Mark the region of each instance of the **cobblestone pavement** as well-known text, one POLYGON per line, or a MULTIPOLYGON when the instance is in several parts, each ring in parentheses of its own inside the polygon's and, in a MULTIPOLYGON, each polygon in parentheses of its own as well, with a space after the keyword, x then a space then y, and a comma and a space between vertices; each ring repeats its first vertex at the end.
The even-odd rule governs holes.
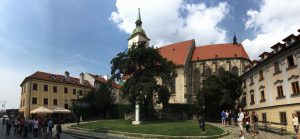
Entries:
MULTIPOLYGON (((280 135, 268 132, 262 131, 259 130, 259 134, 253 137, 250 136, 252 135, 247 134, 245 135, 245 139, 247 138, 252 139, 296 139, 291 135, 280 135)), ((240 134, 240 132, 238 126, 230 125, 229 127, 223 128, 224 127, 220 124, 216 123, 209 123, 216 126, 217 126, 226 130, 230 134, 221 138, 222 139, 238 139, 240 134)), ((245 133, 245 128, 244 131, 245 133)))

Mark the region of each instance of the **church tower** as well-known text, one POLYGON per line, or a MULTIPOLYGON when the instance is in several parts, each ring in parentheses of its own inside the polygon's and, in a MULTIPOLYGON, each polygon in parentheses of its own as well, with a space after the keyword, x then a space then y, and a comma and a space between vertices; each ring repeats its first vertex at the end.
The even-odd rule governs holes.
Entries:
POLYGON ((133 46, 131 45, 137 44, 141 42, 146 42, 146 47, 149 47, 149 43, 150 39, 147 37, 146 33, 142 28, 142 24, 140 12, 140 8, 138 8, 138 14, 136 22, 135 21, 136 27, 133 31, 131 35, 128 39, 128 48, 130 48, 133 46))

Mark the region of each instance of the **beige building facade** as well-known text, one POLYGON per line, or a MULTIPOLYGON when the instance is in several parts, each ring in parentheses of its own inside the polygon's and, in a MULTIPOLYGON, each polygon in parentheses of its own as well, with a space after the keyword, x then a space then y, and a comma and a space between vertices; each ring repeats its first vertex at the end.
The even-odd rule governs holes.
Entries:
POLYGON ((38 71, 33 74, 25 78, 21 84, 21 89, 20 106, 19 111, 24 114, 25 118, 30 116, 30 111, 40 107, 44 107, 49 109, 53 109, 57 107, 68 109, 71 107, 73 100, 83 97, 87 93, 93 89, 93 87, 88 81, 84 80, 84 73, 80 74, 80 78, 69 77, 69 72, 65 72, 65 75, 61 75, 43 72, 38 71))
POLYGON ((288 131, 293 132, 292 121, 292 113, 298 113, 298 116, 300 116, 300 92, 299 87, 300 77, 300 35, 296 36, 292 34, 283 40, 284 44, 278 43, 271 47, 274 50, 271 52, 265 52, 260 55, 261 60, 255 60, 245 67, 245 72, 242 76, 243 80, 243 85, 244 93, 240 100, 241 104, 245 106, 245 111, 251 111, 255 109, 259 116, 259 121, 263 123, 270 123, 271 121, 272 126, 280 128, 286 128, 288 131))

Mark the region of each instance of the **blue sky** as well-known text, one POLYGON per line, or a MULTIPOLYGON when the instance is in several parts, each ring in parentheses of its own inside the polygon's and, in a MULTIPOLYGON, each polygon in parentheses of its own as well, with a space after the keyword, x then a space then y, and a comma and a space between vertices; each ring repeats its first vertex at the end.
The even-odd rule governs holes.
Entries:
POLYGON ((295 0, 290 0, 293 5, 287 10, 271 12, 274 8, 276 9, 285 8, 282 2, 273 2, 269 0, 232 0, 228 1, 210 0, 206 1, 192 0, 166 0, 162 1, 154 0, 109 0, 105 1, 101 0, 29 0, 24 1, 12 0, 0 0, 0 70, 1 74, 0 83, 0 100, 7 100, 7 108, 19 108, 20 89, 19 85, 25 77, 37 71, 43 71, 61 74, 68 70, 72 76, 78 77, 80 72, 88 72, 98 74, 110 74, 110 60, 118 53, 127 49, 127 39, 135 25, 133 24, 136 17, 137 8, 141 8, 143 27, 151 41, 151 45, 159 47, 165 44, 172 43, 189 39, 196 39, 197 45, 232 42, 233 33, 235 32, 239 42, 243 42, 246 49, 251 58, 256 58, 263 51, 270 50, 269 47, 279 41, 287 35, 293 33, 300 28, 299 23, 300 15, 292 15, 299 12, 299 3, 295 0), (274 32, 274 26, 277 28, 274 32), (283 23, 280 21, 287 21, 283 23))

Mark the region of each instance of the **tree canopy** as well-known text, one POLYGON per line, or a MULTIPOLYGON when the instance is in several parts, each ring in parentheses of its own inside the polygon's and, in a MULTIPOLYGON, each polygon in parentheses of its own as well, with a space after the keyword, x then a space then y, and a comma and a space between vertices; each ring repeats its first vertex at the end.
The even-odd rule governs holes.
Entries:
POLYGON ((130 103, 134 104, 137 99, 143 106, 144 106, 145 111, 149 106, 152 107, 153 99, 159 99, 158 103, 159 102, 164 102, 163 105, 170 97, 157 97, 157 93, 162 87, 166 87, 171 79, 177 77, 176 70, 176 65, 170 61, 160 55, 159 50, 151 47, 145 47, 145 43, 138 43, 138 44, 123 52, 120 52, 116 57, 111 60, 112 67, 111 70, 112 80, 118 80, 125 79, 126 81, 122 88, 124 95, 128 98, 130 103))
POLYGON ((237 75, 229 72, 224 72, 224 73, 217 76, 213 75, 209 77, 205 80, 203 88, 201 89, 197 95, 197 99, 198 105, 203 106, 203 95, 205 100, 205 105, 207 113, 207 115, 213 115, 211 116, 219 115, 219 112, 221 112, 221 110, 233 110, 237 104, 236 105, 236 100, 240 97, 243 92, 242 87, 242 82, 241 78, 237 75))

